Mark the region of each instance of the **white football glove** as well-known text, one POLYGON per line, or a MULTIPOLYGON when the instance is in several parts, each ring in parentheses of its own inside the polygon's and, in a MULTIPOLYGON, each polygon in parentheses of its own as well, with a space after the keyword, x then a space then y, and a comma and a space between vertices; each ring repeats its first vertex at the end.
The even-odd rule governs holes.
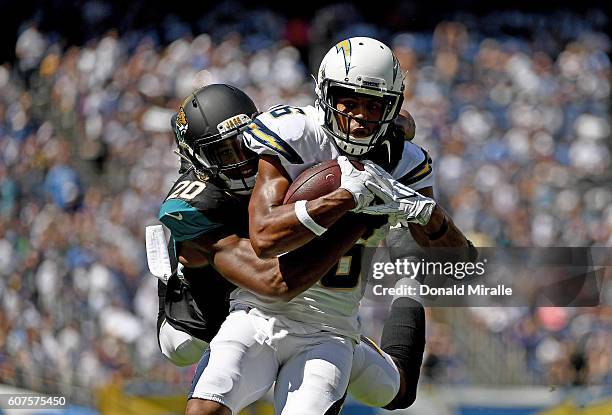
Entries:
POLYGON ((375 180, 369 172, 359 170, 353 166, 346 156, 339 156, 337 161, 342 173, 341 178, 341 183, 339 187, 344 189, 351 193, 355 201, 356 207, 350 211, 358 212, 371 203, 375 197, 371 190, 366 186, 366 182, 372 182, 375 180))
POLYGON ((379 166, 370 161, 364 161, 365 171, 369 172, 375 181, 366 181, 366 186, 369 190, 383 201, 383 204, 367 206, 360 211, 363 213, 370 214, 389 215, 391 223, 400 224, 404 226, 411 222, 423 225, 428 223, 436 203, 433 199, 424 196, 395 180, 392 176, 379 166))

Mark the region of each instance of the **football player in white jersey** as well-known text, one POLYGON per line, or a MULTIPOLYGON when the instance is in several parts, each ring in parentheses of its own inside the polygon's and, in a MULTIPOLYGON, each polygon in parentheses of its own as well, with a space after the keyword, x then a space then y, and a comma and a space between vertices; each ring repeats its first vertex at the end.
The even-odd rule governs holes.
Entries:
MULTIPOLYGON (((263 257, 274 257, 299 248, 324 232, 347 213, 386 214, 403 224, 414 223, 411 230, 422 245, 467 246, 467 240, 431 197, 433 179, 431 161, 426 152, 410 142, 390 141, 385 135, 389 125, 399 114, 403 97, 403 77, 397 59, 386 45, 370 38, 352 38, 339 43, 329 51, 322 62, 317 81, 317 106, 300 108, 279 106, 261 115, 250 124, 244 135, 248 146, 260 155, 258 177, 249 208, 251 242, 256 253, 263 257), (342 172, 340 189, 312 201, 283 205, 284 196, 292 180, 308 167, 329 159, 338 159, 342 172), (366 162, 366 171, 356 170, 346 158, 374 159, 378 164, 366 162), (384 205, 371 205, 376 196, 384 201, 384 205), (403 185, 402 181, 428 196, 422 195, 403 185)), ((277 414, 337 414, 347 389, 355 345, 360 341, 357 311, 364 287, 360 271, 361 248, 357 247, 345 255, 335 269, 314 286, 286 303, 271 301, 240 288, 232 294, 232 312, 211 343, 210 362, 200 376, 192 396, 211 402, 199 413, 230 414, 259 398, 275 380, 275 410, 277 414)), ((412 299, 400 306, 392 305, 390 335, 383 334, 383 349, 387 347, 402 381, 384 403, 389 408, 409 406, 414 399, 416 380, 424 345, 424 316, 422 307, 412 299)), ((355 383, 367 388, 367 376, 355 383)))
MULTIPOLYGON (((318 98, 314 107, 272 110, 259 116, 245 136, 250 142, 250 148, 260 154, 257 182, 250 203, 250 238, 256 253, 263 257, 273 256, 290 251, 313 239, 349 211, 361 210, 362 196, 369 190, 389 202, 387 213, 399 212, 408 223, 414 239, 422 246, 470 247, 469 243, 445 212, 433 200, 433 181, 432 162, 425 151, 410 141, 399 143, 388 138, 387 130, 400 111, 403 99, 404 77, 396 57, 386 45, 371 38, 351 38, 338 43, 324 57, 318 72, 316 91, 318 98), (423 194, 402 194, 403 199, 385 197, 363 177, 364 188, 351 189, 343 186, 335 192, 304 204, 282 205, 285 194, 292 180, 309 166, 341 156, 373 160, 393 176, 395 188, 400 182, 423 194)), ((394 302, 383 332, 382 349, 392 356, 400 371, 402 383, 398 395, 386 407, 390 409, 409 406, 414 400, 424 345, 424 309, 412 298, 399 298, 394 302)), ((315 325, 317 317, 324 315, 327 322, 334 322, 339 310, 347 309, 362 287, 362 281, 358 280, 351 296, 347 291, 325 291, 321 284, 303 293, 290 303, 299 315, 300 299, 307 300, 311 309, 313 303, 320 307, 320 315, 303 313, 295 318, 315 325)), ((319 327, 339 334, 342 326, 323 323, 319 327)), ((352 176, 366 176, 352 168, 345 161, 340 160, 352 176)), ((355 381, 350 390, 355 395, 355 381)))

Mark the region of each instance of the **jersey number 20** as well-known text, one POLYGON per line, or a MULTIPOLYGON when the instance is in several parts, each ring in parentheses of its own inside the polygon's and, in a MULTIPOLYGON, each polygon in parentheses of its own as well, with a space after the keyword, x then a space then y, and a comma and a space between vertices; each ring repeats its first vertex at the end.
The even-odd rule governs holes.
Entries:
POLYGON ((207 184, 199 181, 182 181, 177 184, 174 190, 167 198, 168 199, 179 198, 187 200, 191 200, 203 191, 207 184))

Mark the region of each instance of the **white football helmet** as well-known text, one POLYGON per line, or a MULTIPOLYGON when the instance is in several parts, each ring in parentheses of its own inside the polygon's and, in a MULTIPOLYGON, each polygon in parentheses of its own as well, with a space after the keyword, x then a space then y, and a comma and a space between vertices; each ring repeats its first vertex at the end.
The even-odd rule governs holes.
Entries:
POLYGON ((341 150, 349 155, 360 156, 370 151, 387 129, 388 125, 397 117, 403 101, 404 81, 405 77, 401 70, 399 61, 389 47, 375 39, 364 37, 353 37, 340 42, 330 49, 323 59, 318 72, 315 89, 318 98, 316 104, 321 114, 320 124, 333 136, 336 143, 341 150), (359 138, 355 137, 344 131, 339 127, 335 114, 343 115, 350 120, 351 116, 336 109, 336 96, 344 92, 362 94, 384 99, 383 117, 379 120, 364 120, 369 123, 375 123, 378 127, 371 136, 359 138))

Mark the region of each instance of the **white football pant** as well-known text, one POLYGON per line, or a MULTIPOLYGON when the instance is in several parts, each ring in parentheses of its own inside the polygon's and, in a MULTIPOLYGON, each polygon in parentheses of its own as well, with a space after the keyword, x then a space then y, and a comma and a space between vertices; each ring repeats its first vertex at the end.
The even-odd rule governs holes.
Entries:
POLYGON ((216 401, 226 406, 235 414, 248 405, 262 397, 276 380, 274 395, 276 415, 324 415, 333 405, 342 400, 347 390, 353 357, 354 343, 350 339, 327 332, 319 332, 309 335, 295 335, 276 325, 276 319, 261 316, 256 309, 248 311, 235 311, 230 314, 211 343, 209 361, 203 371, 198 370, 189 397, 216 401))

